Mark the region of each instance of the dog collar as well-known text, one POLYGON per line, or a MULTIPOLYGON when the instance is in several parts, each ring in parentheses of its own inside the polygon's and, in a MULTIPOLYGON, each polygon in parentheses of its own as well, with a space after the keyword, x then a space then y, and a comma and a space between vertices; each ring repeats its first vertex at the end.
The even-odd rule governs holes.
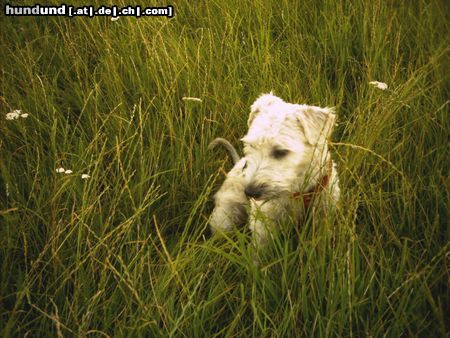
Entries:
POLYGON ((326 174, 322 176, 322 177, 319 183, 311 188, 305 192, 301 193, 302 192, 294 192, 292 195, 293 198, 296 199, 302 198, 303 204, 305 209, 307 209, 316 195, 317 195, 326 188, 329 182, 332 171, 332 163, 331 158, 327 163, 326 174))

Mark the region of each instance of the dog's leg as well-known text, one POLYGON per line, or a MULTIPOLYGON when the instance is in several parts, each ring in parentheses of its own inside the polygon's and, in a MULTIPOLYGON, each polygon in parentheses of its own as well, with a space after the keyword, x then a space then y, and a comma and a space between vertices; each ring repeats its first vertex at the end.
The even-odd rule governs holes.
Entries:
POLYGON ((246 223, 248 218, 247 214, 248 200, 244 193, 245 185, 244 169, 246 163, 245 159, 241 159, 228 174, 223 184, 215 196, 215 207, 212 213, 209 221, 211 230, 213 233, 219 231, 231 231, 234 226, 246 223))
POLYGON ((284 217, 285 211, 280 205, 279 201, 272 201, 260 202, 252 200, 251 202, 251 210, 249 218, 249 226, 252 232, 252 247, 253 263, 257 268, 261 262, 260 255, 268 243, 274 228, 279 220, 284 217))
POLYGON ((281 206, 279 201, 267 201, 263 202, 255 201, 251 201, 251 212, 250 217, 249 226, 252 232, 253 238, 254 246, 258 248, 264 247, 267 242, 269 238, 271 233, 271 229, 276 226, 277 221, 284 217, 285 213, 285 209, 281 206))

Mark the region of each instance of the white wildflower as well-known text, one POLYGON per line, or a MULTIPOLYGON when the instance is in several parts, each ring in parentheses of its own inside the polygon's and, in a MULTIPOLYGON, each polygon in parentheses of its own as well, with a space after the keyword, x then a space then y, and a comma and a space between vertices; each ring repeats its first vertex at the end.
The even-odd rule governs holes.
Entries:
POLYGON ((82 174, 81 177, 83 179, 89 179, 91 176, 87 174, 82 174))
POLYGON ((61 167, 59 168, 57 168, 56 171, 58 173, 64 173, 65 171, 65 169, 61 167))
POLYGON ((368 83, 370 84, 377 88, 382 90, 386 90, 388 87, 388 85, 386 83, 377 81, 372 81, 368 83))
POLYGON ((115 21, 119 20, 120 17, 118 16, 116 17, 111 17, 111 21, 115 21))
POLYGON ((17 119, 19 116, 17 114, 11 113, 7 113, 6 115, 6 119, 9 120, 17 119))
POLYGON ((6 114, 6 119, 8 120, 12 120, 20 118, 18 117, 27 118, 28 116, 28 114, 26 113, 22 113, 21 110, 16 109, 11 112, 6 114))
POLYGON ((65 174, 71 174, 74 172, 72 170, 68 169, 69 170, 65 170, 65 174))
POLYGON ((6 118, 7 120, 11 120, 18 119, 21 113, 21 111, 19 110, 13 110, 15 111, 6 114, 6 118))
POLYGON ((187 101, 203 102, 202 101, 202 99, 195 97, 182 97, 182 100, 187 101))

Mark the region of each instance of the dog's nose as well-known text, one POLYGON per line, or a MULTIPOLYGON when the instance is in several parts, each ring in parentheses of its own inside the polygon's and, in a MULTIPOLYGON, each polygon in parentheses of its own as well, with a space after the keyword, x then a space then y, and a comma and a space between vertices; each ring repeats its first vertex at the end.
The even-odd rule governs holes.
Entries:
POLYGON ((262 189, 251 185, 250 185, 246 187, 244 191, 247 197, 253 198, 257 198, 261 197, 262 193, 262 189))

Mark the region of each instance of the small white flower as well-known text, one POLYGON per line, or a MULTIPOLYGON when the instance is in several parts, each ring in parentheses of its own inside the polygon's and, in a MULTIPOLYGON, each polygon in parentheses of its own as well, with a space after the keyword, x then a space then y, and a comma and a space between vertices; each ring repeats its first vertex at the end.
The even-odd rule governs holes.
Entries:
POLYGON ((82 174, 81 177, 83 179, 89 179, 91 176, 87 174, 82 174))
POLYGON ((68 169, 69 170, 65 170, 65 174, 71 174, 74 172, 72 170, 68 169))
POLYGON ((182 97, 182 100, 187 101, 191 101, 202 102, 202 99, 195 97, 182 97))
POLYGON ((21 114, 16 113, 16 111, 12 111, 14 112, 8 113, 6 114, 6 118, 7 120, 11 120, 18 119, 20 115, 21 114))
POLYGON ((18 117, 27 118, 28 116, 28 114, 26 113, 23 114, 21 111, 21 110, 16 109, 11 112, 6 114, 6 119, 8 120, 12 120, 20 118, 18 117))
POLYGON ((65 169, 61 167, 59 168, 57 168, 56 171, 58 173, 64 173, 65 171, 65 169))
POLYGON ((377 88, 382 90, 386 90, 388 87, 388 85, 386 83, 377 81, 372 81, 368 83, 370 84, 377 88))
POLYGON ((118 16, 116 17, 111 17, 111 21, 115 21, 119 20, 120 17, 118 16))

